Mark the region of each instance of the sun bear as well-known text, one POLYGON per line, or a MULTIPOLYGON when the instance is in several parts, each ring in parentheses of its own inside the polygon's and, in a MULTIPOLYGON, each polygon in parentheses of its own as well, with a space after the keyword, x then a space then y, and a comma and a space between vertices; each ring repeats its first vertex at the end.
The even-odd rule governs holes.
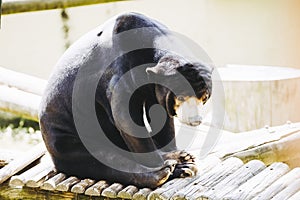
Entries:
POLYGON ((183 150, 178 150, 176 146, 173 116, 177 116, 181 122, 193 126, 200 125, 201 119, 198 110, 207 101, 211 94, 212 83, 211 78, 212 68, 204 64, 190 61, 183 56, 164 48, 161 38, 169 38, 171 32, 162 24, 141 14, 133 13, 125 13, 114 17, 85 35, 72 45, 59 60, 54 71, 49 79, 48 84, 43 96, 39 113, 40 125, 43 139, 55 165, 57 171, 82 178, 103 179, 110 181, 115 181, 125 184, 133 184, 139 187, 147 187, 154 188, 173 178, 192 176, 196 174, 195 157, 183 150), (90 123, 95 117, 97 125, 90 123), (164 111, 155 109, 156 104, 164 111), (90 91, 91 96, 86 95, 90 91), (95 144, 89 146, 89 142, 95 144))

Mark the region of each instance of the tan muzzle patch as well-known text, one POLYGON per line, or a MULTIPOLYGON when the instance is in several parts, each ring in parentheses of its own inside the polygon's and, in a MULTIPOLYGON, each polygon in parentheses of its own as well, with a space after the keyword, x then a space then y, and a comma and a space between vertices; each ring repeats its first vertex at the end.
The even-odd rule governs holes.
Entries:
POLYGON ((200 125, 202 120, 202 116, 200 114, 204 103, 203 98, 199 99, 195 97, 189 97, 177 96, 179 97, 175 98, 175 104, 174 109, 179 120, 179 121, 183 123, 191 126, 195 126, 200 125))

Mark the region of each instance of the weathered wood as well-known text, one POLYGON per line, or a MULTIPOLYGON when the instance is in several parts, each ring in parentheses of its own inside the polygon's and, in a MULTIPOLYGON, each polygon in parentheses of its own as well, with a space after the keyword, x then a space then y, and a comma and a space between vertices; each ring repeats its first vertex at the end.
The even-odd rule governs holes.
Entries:
POLYGON ((289 200, 299 200, 300 198, 300 189, 299 191, 295 193, 295 194, 290 197, 289 196, 289 200))
POLYGON ((207 157, 201 160, 197 161, 197 165, 198 169, 197 175, 200 176, 206 173, 216 166, 221 163, 221 159, 215 156, 207 156, 207 157))
POLYGON ((195 193, 200 193, 206 191, 211 187, 212 187, 222 180, 226 178, 228 176, 233 173, 243 165, 243 163, 240 159, 232 157, 220 163, 211 170, 201 176, 196 176, 198 177, 183 188, 183 189, 178 191, 177 193, 173 195, 173 199, 191 199, 197 194, 195 193))
POLYGON ((42 176, 40 175, 42 172, 43 176, 41 178, 47 175, 54 167, 49 155, 50 154, 47 154, 41 158, 41 162, 37 165, 19 175, 18 175, 11 177, 9 184, 10 186, 14 186, 16 187, 20 186, 24 186, 31 178, 37 176, 37 175, 42 176))
POLYGON ((101 194, 102 196, 112 198, 117 198, 118 193, 125 187, 119 183, 115 183, 113 184, 107 188, 103 190, 103 192, 101 194))
POLYGON ((300 100, 300 93, 294 91, 299 91, 300 87, 300 70, 291 68, 283 67, 255 66, 229 65, 217 69, 222 80, 225 96, 225 112, 228 119, 224 124, 224 129, 236 132, 247 131, 257 129, 262 127, 265 125, 275 126, 286 122, 287 120, 296 121, 300 121, 300 115, 298 111, 295 107, 300 100))
POLYGON ((108 187, 109 185, 106 181, 102 180, 100 181, 99 181, 90 187, 85 191, 85 194, 91 196, 101 196, 102 191, 108 187))
POLYGON ((18 72, 7 69, 0 67, 0 85, 7 85, 5 86, 16 88, 22 91, 23 91, 41 96, 42 96, 44 90, 46 86, 47 82, 46 80, 38 78, 33 76, 18 72))
POLYGON ((63 181, 56 186, 56 190, 63 192, 65 192, 69 191, 72 186, 81 181, 76 177, 72 176, 68 178, 63 181))
POLYGON ((142 188, 144 189, 140 189, 137 193, 134 194, 132 199, 135 200, 147 200, 147 198, 152 191, 151 189, 147 188, 142 188))
POLYGON ((254 160, 247 163, 240 168, 232 174, 227 177, 220 182, 218 184, 211 188, 207 191, 203 193, 199 193, 194 196, 197 199, 201 199, 199 198, 206 199, 221 199, 227 194, 234 190, 254 176, 256 175, 264 169, 266 168, 265 164, 263 162, 256 160, 254 160))
POLYGON ((11 200, 22 200, 20 199, 29 200, 35 199, 38 200, 42 199, 53 200, 68 200, 72 199, 81 200, 89 200, 89 198, 85 196, 80 195, 80 196, 69 192, 65 193, 52 191, 40 190, 36 189, 38 188, 34 188, 22 187, 23 188, 17 187, 10 187, 6 181, 5 183, 1 184, 0 187, 0 199, 11 200))
POLYGON ((295 180, 284 189, 273 197, 272 200, 288 200, 289 198, 290 197, 300 190, 300 180, 298 179, 295 180))
POLYGON ((49 0, 45 1, 41 0, 25 0, 21 1, 15 0, 4 0, 2 6, 2 14, 11 14, 24 12, 37 11, 53 9, 63 8, 81 6, 94 4, 111 2, 120 1, 122 0, 49 0))
POLYGON ((117 196, 118 198, 127 199, 132 199, 134 194, 138 191, 138 188, 136 186, 130 185, 126 187, 119 192, 117 196))
POLYGON ((245 162, 255 159, 261 160, 268 165, 274 162, 285 162, 290 163, 287 161, 297 159, 299 158, 299 163, 297 164, 300 164, 300 131, 295 131, 297 132, 292 132, 289 134, 280 138, 279 140, 273 141, 268 142, 268 143, 257 146, 252 147, 254 148, 247 149, 243 151, 234 153, 229 156, 237 157, 241 159, 245 162))
POLYGON ((0 110, 4 111, 5 112, 9 112, 21 117, 29 119, 36 121, 38 121, 38 110, 39 104, 41 100, 41 96, 23 91, 16 88, 11 88, 7 86, 3 85, 0 85, 0 110))
POLYGON ((24 154, 22 157, 18 158, 17 158, 1 169, 0 170, 0 184, 2 183, 14 175, 34 161, 40 157, 45 154, 46 150, 45 145, 42 143, 40 143, 25 153, 24 154))
POLYGON ((86 188, 94 184, 95 182, 95 180, 89 179, 86 179, 82 180, 78 183, 74 185, 71 189, 71 192, 79 194, 83 194, 85 192, 86 188))
POLYGON ((4 149, 0 149, 0 168, 6 165, 10 162, 20 154, 19 152, 18 152, 4 149))
POLYGON ((255 200, 262 200, 266 199, 271 198, 277 194, 279 193, 296 180, 300 179, 300 168, 294 168, 294 169, 288 172, 288 173, 281 177, 271 185, 268 187, 254 198, 252 199, 255 200))
POLYGON ((172 183, 174 184, 167 186, 169 187, 164 187, 157 189, 150 193, 149 197, 147 198, 150 200, 154 200, 158 199, 163 200, 167 200, 171 198, 177 191, 186 186, 197 177, 193 177, 191 178, 183 178, 177 179, 172 183))
POLYGON ((60 173, 58 174, 46 181, 42 184, 41 189, 50 191, 54 191, 56 187, 56 185, 57 185, 66 178, 66 175, 62 173, 60 173))
POLYGON ((44 164, 45 166, 46 167, 31 177, 28 177, 27 181, 25 183, 27 187, 30 187, 35 188, 39 187, 43 184, 45 180, 50 179, 48 178, 54 176, 55 172, 55 168, 53 163, 51 159, 49 154, 47 152, 45 157, 44 155, 44 159, 41 159, 41 164, 44 164))
POLYGON ((56 173, 54 168, 49 168, 44 171, 43 171, 35 176, 31 178, 26 182, 26 186, 28 187, 35 188, 41 187, 43 183, 47 180, 48 180, 48 178, 53 176, 56 173))
POLYGON ((161 187, 151 192, 150 196, 149 194, 149 199, 154 199, 158 198, 165 199, 169 198, 174 195, 177 191, 189 184, 188 180, 189 181, 193 182, 192 181, 198 179, 196 178, 200 177, 209 171, 214 167, 220 163, 221 161, 220 159, 214 156, 208 156, 208 157, 204 159, 197 162, 198 168, 199 169, 196 177, 181 179, 183 178, 174 179, 166 183, 161 187), (169 188, 174 188, 170 190, 169 188))
POLYGON ((239 187, 231 193, 227 195, 225 195, 224 199, 243 199, 245 200, 252 199, 273 183, 279 178, 283 175, 289 171, 289 166, 283 163, 273 163, 273 164, 255 176, 239 187))
POLYGON ((0 110, 13 113, 20 116, 34 120, 37 120, 37 111, 39 104, 41 96, 45 88, 47 81, 39 78, 10 70, 0 67, 0 110))

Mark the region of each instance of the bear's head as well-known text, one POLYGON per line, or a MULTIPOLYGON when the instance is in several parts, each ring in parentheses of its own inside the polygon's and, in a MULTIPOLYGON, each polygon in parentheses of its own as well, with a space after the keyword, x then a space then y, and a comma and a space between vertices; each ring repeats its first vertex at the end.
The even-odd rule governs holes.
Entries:
POLYGON ((209 66, 197 62, 193 63, 187 61, 180 56, 170 55, 166 55, 161 57, 157 65, 153 67, 147 67, 146 72, 151 76, 163 78, 167 82, 172 82, 166 85, 171 85, 172 90, 164 86, 160 85, 156 85, 156 95, 158 100, 160 104, 165 106, 168 113, 170 117, 177 116, 180 121, 185 124, 192 126, 196 126, 200 124, 202 120, 202 116, 200 114, 203 106, 211 96, 212 88, 212 82, 211 77, 213 69, 209 66), (186 84, 182 84, 183 77, 191 87, 186 87, 186 84), (172 91, 176 90, 176 94, 172 91), (189 90, 192 88, 193 91, 189 90))

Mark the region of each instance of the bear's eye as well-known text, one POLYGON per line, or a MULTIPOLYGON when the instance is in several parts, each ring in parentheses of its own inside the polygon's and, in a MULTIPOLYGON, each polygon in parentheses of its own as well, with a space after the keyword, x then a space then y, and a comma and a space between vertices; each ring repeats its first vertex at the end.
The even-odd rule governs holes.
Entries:
POLYGON ((209 95, 208 94, 204 94, 202 98, 203 105, 204 104, 204 102, 205 104, 208 99, 209 95))
POLYGON ((177 100, 183 102, 185 100, 184 96, 177 96, 177 100))

